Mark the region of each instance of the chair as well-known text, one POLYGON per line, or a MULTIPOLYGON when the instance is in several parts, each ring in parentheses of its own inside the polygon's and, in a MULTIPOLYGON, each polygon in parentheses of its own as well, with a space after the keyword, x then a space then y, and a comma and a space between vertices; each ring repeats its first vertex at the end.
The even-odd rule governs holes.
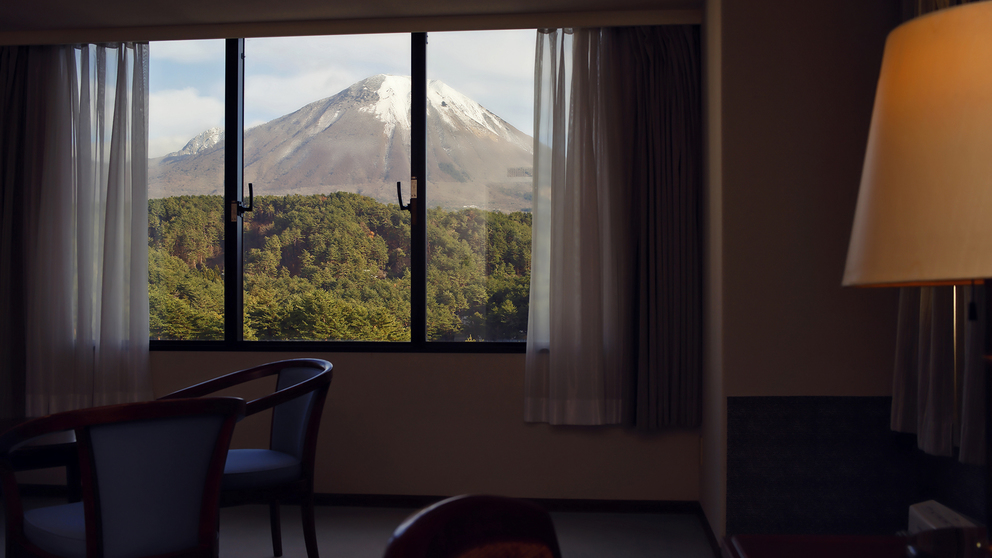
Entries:
POLYGON ((313 480, 317 435, 325 399, 332 377, 332 364, 326 361, 315 359, 291 359, 266 364, 228 374, 166 395, 162 399, 198 397, 272 375, 278 375, 275 392, 246 403, 246 416, 273 408, 269 449, 231 449, 228 453, 222 484, 221 506, 261 503, 269 505, 272 540, 274 556, 282 556, 282 547, 279 508, 280 502, 292 499, 300 501, 304 535, 308 558, 318 558, 314 512, 313 480))
POLYGON ((549 514, 537 505, 523 500, 496 496, 464 495, 444 500, 416 513, 397 528, 387 544, 383 558, 561 558, 554 526, 549 514))
POLYGON ((240 398, 222 398, 135 403, 63 412, 27 421, 0 435, 0 473, 6 513, 6 557, 28 556, 76 558, 133 558, 170 555, 209 558, 218 556, 218 518, 219 490, 224 461, 235 423, 245 412, 245 403, 240 398), (40 435, 69 430, 75 431, 83 501, 23 511, 12 460, 21 445, 40 435))

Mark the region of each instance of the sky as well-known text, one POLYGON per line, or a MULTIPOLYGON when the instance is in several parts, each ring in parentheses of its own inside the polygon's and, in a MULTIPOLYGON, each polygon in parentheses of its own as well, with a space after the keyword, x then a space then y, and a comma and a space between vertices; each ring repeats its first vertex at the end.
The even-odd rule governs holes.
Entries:
MULTIPOLYGON (((410 75, 410 34, 246 39, 245 48, 245 125, 249 128, 294 111, 314 101, 331 96, 359 81, 376 74, 410 75)), ((432 33, 428 34, 428 79, 440 79, 526 133, 532 133, 533 78, 535 30, 432 33)), ((210 128, 224 126, 224 40, 206 41, 165 41, 150 43, 149 156, 155 158, 179 150, 193 137, 210 128)))

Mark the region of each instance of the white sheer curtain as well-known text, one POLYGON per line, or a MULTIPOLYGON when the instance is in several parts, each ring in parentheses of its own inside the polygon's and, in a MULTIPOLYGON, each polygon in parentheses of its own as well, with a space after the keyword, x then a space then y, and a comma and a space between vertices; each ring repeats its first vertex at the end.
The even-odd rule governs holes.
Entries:
POLYGON ((538 32, 535 78, 535 194, 533 200, 532 284, 528 330, 526 420, 565 424, 616 424, 622 422, 623 359, 630 353, 621 347, 627 322, 620 318, 621 301, 629 296, 629 287, 619 275, 621 253, 610 248, 628 243, 616 220, 619 189, 609 187, 619 181, 611 175, 610 150, 618 140, 606 107, 615 101, 607 76, 608 66, 600 63, 600 36, 597 30, 558 30, 538 32))
POLYGON ((26 126, 4 146, 6 160, 17 160, 19 168, 4 175, 3 191, 19 190, 24 197, 24 229, 14 233, 24 250, 25 357, 26 415, 37 416, 64 410, 145 399, 151 396, 148 374, 147 231, 147 167, 148 45, 126 43, 109 45, 21 47, 15 57, 29 70, 20 76, 28 83, 7 86, 22 92, 26 126))
POLYGON ((700 417, 701 347, 701 229, 699 220, 701 124, 698 30, 694 25, 605 29, 543 30, 538 33, 535 78, 535 177, 530 308, 525 379, 525 421, 580 425, 631 424, 644 429, 697 425, 700 417))

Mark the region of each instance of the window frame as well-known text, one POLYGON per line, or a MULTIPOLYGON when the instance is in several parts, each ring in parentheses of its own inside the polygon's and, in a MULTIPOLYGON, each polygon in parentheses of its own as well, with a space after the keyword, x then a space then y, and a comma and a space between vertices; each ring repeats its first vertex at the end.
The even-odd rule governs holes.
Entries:
POLYGON ((236 129, 241 133, 226 135, 224 159, 225 176, 224 225, 224 341, 192 340, 150 340, 149 347, 153 351, 326 352, 451 353, 526 353, 526 341, 455 342, 427 340, 427 197, 429 190, 426 178, 427 133, 426 128, 427 96, 427 32, 412 32, 411 37, 411 174, 417 181, 418 198, 411 198, 410 208, 411 214, 411 341, 244 341, 243 272, 243 237, 242 216, 239 207, 243 207, 244 97, 244 38, 225 39, 225 129, 236 129), (227 270, 237 270, 233 275, 227 270))

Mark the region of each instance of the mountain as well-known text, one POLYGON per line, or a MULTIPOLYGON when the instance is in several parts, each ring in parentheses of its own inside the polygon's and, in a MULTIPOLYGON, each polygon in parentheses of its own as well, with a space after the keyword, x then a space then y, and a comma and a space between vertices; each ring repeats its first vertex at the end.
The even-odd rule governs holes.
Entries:
POLYGON ((205 151, 219 144, 224 138, 224 129, 217 127, 213 127, 199 134, 188 142, 181 150, 169 155, 175 157, 179 157, 191 155, 195 155, 203 151, 205 151))
MULTIPOLYGON (((258 195, 310 194, 348 191, 367 195, 384 202, 396 202, 396 182, 401 180, 405 197, 409 196, 410 105, 411 79, 404 76, 376 75, 357 83, 331 97, 311 103, 294 112, 245 131, 245 182, 252 182, 258 195)), ((480 105, 436 79, 428 83, 427 125, 428 129, 427 177, 430 185, 429 205, 450 208, 473 206, 510 211, 530 208, 533 139, 480 105)), ((201 133, 178 152, 149 161, 149 196, 153 198, 184 194, 223 194, 223 131, 215 128, 201 133)))

